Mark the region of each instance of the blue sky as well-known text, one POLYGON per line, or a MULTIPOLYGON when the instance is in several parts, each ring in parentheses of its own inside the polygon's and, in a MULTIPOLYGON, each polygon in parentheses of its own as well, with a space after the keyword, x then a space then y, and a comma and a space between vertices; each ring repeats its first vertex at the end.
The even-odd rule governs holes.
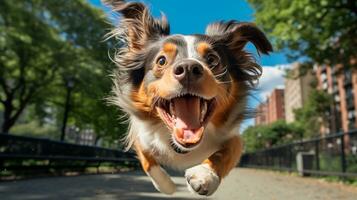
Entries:
MULTIPOLYGON (((234 19, 240 21, 254 21, 254 11, 246 1, 242 0, 218 0, 220 1, 212 0, 179 0, 144 0, 145 4, 149 6, 154 16, 160 16, 160 12, 164 12, 170 22, 171 28, 171 33, 174 34, 178 33, 183 34, 204 33, 206 25, 212 22, 222 20, 229 20, 234 19)), ((288 62, 284 53, 279 52, 271 54, 270 56, 262 56, 259 60, 260 64, 264 66, 271 66, 285 64, 288 62)), ((101 4, 100 0, 88 0, 94 5, 103 9, 107 12, 110 12, 101 4)), ((249 46, 248 49, 253 50, 253 46, 249 46)))
MULTIPOLYGON (((169 21, 171 29, 171 34, 177 34, 175 33, 185 34, 204 33, 206 25, 214 21, 227 20, 249 21, 254 23, 254 11, 245 0, 165 0, 141 0, 147 5, 148 5, 154 16, 159 17, 161 12, 165 13, 169 21)), ((258 90, 255 94, 256 98, 252 98, 249 102, 249 107, 255 107, 259 102, 264 100, 264 98, 270 91, 276 87, 282 87, 284 83, 283 70, 288 62, 286 55, 282 52, 276 52, 266 56, 256 59, 263 66, 263 73, 258 90)), ((111 16, 109 9, 101 4, 100 0, 87 0, 92 4, 104 10, 111 16)), ((248 120, 242 125, 242 129, 254 123, 253 120, 248 120)), ((251 52, 255 52, 253 45, 248 45, 247 50, 251 52)))

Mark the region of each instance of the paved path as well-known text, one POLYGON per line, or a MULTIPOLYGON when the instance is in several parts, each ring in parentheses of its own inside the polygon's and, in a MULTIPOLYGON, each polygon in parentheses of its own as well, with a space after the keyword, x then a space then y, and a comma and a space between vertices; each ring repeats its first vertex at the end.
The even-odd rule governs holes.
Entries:
MULTIPOLYGON (((185 181, 181 176, 176 176, 172 179, 178 184, 178 192, 171 196, 164 195, 156 192, 148 178, 141 171, 116 174, 94 175, 89 175, 73 177, 56 177, 31 179, 12 182, 0 182, 0 199, 3 200, 107 200, 134 200, 138 199, 147 200, 156 199, 160 200, 167 199, 189 200, 194 199, 207 199, 195 196, 188 192, 186 188, 185 181)), ((347 186, 335 183, 328 183, 312 178, 303 178, 266 171, 247 169, 235 169, 223 182, 218 191, 208 199, 222 200, 309 200, 357 200, 357 187, 347 186)))

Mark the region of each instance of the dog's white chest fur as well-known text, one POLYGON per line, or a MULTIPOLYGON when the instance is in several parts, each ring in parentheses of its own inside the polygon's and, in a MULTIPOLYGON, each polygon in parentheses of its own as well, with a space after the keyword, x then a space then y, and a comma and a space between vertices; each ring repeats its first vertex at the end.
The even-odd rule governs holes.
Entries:
POLYGON ((227 134, 222 135, 215 133, 214 127, 209 124, 206 128, 202 140, 198 146, 194 149, 186 154, 182 154, 175 152, 170 144, 171 140, 171 134, 165 125, 161 124, 150 124, 134 118, 132 118, 131 122, 131 126, 132 132, 139 141, 142 148, 146 151, 150 151, 155 158, 155 160, 161 164, 171 167, 175 169, 180 169, 182 170, 198 164, 218 150, 223 142, 225 137, 227 134))

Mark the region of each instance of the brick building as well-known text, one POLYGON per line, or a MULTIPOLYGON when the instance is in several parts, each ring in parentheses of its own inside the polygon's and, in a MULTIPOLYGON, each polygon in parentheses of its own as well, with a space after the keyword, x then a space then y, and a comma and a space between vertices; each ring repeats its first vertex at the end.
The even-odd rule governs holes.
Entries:
POLYGON ((285 119, 285 115, 284 96, 284 89, 274 89, 272 93, 270 95, 267 100, 267 111, 268 115, 267 119, 268 123, 271 123, 276 121, 280 119, 285 119))
POLYGON ((357 71, 347 67, 343 67, 342 65, 338 65, 331 67, 324 65, 319 66, 315 64, 314 68, 317 77, 318 83, 317 88, 325 91, 333 97, 333 103, 329 111, 330 119, 328 123, 328 127, 322 127, 322 132, 327 134, 342 131, 346 132, 357 127, 356 109, 357 107, 357 71))
POLYGON ((281 119, 285 119, 284 97, 284 89, 274 89, 268 97, 266 102, 259 105, 257 109, 257 115, 255 119, 255 124, 258 125, 265 124, 269 124, 281 119))
POLYGON ((262 125, 267 124, 267 104, 265 103, 261 103, 257 108, 256 110, 257 114, 255 118, 255 124, 258 125, 262 125))

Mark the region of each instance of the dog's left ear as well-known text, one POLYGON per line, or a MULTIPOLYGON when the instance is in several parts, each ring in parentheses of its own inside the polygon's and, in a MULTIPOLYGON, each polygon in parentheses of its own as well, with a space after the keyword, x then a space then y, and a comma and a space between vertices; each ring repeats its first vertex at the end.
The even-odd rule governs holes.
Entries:
POLYGON ((245 46, 249 41, 258 49, 258 53, 269 54, 269 52, 273 51, 272 45, 270 43, 263 32, 255 25, 252 23, 242 23, 232 20, 234 21, 223 22, 219 22, 213 23, 208 25, 206 29, 206 34, 210 36, 215 38, 215 40, 228 46, 228 48, 234 52, 240 52, 245 46))
POLYGON ((120 28, 115 29, 113 35, 119 35, 127 41, 129 49, 134 51, 143 49, 144 46, 150 41, 157 39, 161 36, 165 35, 169 35, 170 29, 168 21, 164 15, 159 19, 155 19, 150 13, 148 8, 144 4, 137 2, 127 2, 124 0, 102 0, 103 3, 111 7, 113 11, 117 12, 121 14, 120 21, 120 28))

